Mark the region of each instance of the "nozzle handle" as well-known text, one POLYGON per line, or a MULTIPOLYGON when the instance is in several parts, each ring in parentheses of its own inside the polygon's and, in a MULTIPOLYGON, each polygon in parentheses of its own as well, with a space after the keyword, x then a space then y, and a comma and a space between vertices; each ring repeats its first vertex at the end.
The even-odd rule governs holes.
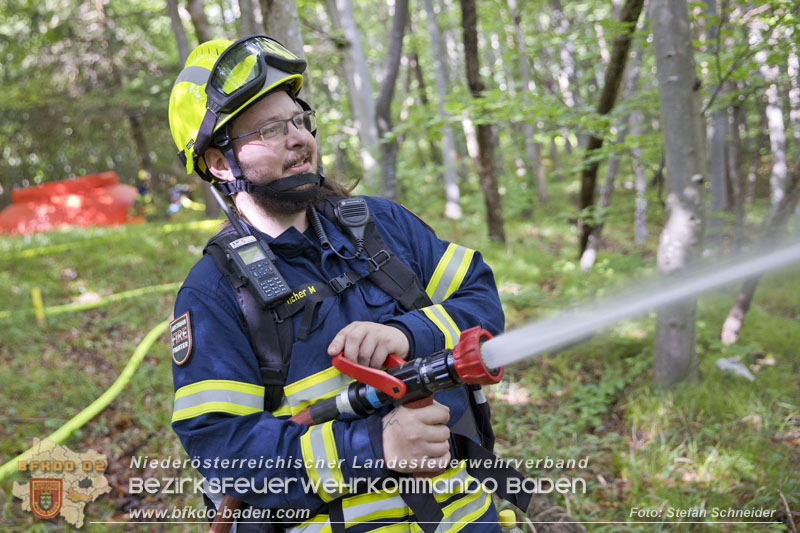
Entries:
MULTIPOLYGON (((407 391, 407 387, 404 382, 382 370, 365 366, 345 358, 342 351, 334 356, 332 360, 332 365, 337 368, 340 372, 353 378, 360 382, 371 386, 383 392, 393 398, 398 399, 404 396, 407 391)), ((391 353, 385 361, 385 365, 388 369, 406 362, 403 359, 391 353)))

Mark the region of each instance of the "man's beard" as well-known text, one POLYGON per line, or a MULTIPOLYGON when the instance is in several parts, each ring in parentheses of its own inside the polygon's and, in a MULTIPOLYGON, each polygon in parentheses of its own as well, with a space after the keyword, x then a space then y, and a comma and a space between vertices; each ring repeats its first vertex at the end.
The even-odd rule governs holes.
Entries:
MULTIPOLYGON (((279 215, 293 215, 304 211, 309 207, 314 205, 324 198, 324 194, 320 188, 312 198, 303 200, 295 200, 276 197, 268 193, 261 188, 254 188, 249 194, 253 199, 256 204, 270 214, 279 215)), ((263 178, 259 173, 250 168, 242 168, 243 173, 245 178, 255 183, 263 183, 263 178)))

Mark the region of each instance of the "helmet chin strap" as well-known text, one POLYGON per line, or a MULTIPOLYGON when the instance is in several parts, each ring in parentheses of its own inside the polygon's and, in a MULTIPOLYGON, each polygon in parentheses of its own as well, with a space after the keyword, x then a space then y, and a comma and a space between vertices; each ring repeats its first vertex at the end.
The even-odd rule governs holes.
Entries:
POLYGON ((276 179, 267 184, 259 184, 243 178, 237 178, 232 181, 224 181, 218 182, 218 187, 224 194, 231 196, 239 192, 259 192, 280 200, 303 202, 315 198, 325 178, 321 173, 303 173, 276 179), (303 185, 314 185, 311 187, 300 190, 290 190, 303 185))

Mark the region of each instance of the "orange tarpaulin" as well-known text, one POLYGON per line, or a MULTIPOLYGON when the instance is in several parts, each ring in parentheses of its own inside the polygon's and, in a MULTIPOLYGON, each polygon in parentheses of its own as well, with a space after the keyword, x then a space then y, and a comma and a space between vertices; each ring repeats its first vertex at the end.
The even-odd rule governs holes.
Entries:
POLYGON ((25 234, 50 230, 64 224, 84 226, 125 224, 134 221, 128 217, 128 210, 134 203, 137 193, 136 188, 129 185, 120 184, 116 173, 111 171, 81 177, 71 180, 58 181, 11 191, 13 204, 0 211, 0 232, 25 234))

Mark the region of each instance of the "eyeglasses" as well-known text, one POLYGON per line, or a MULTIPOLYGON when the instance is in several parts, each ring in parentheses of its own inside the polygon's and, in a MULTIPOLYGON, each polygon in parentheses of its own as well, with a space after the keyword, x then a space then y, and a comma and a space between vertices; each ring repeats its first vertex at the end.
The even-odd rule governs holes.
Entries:
POLYGON ((316 132, 317 124, 314 110, 308 110, 299 113, 288 119, 278 120, 272 121, 265 124, 258 129, 241 135, 231 139, 234 140, 253 135, 259 133, 263 143, 267 146, 274 145, 282 141, 288 134, 288 126, 290 122, 300 131, 307 131, 312 134, 316 132))

